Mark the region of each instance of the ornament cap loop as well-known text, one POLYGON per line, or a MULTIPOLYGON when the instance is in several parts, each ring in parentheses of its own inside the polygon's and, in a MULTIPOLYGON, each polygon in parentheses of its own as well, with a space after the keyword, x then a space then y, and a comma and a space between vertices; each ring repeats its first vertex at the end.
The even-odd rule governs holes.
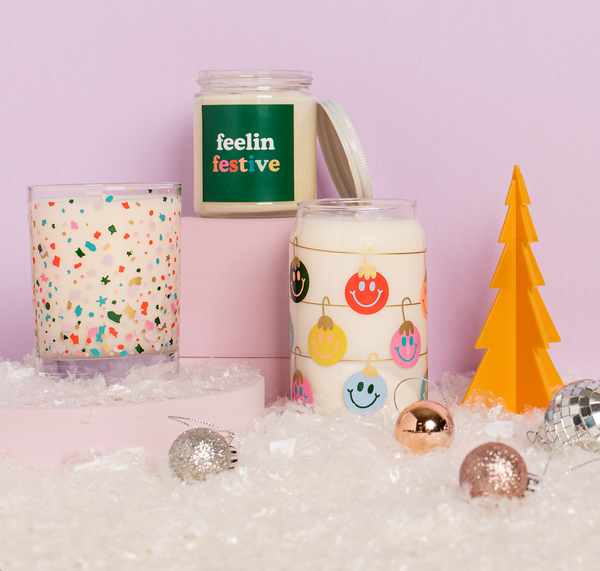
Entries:
POLYGON ((174 420, 192 428, 197 428, 197 425, 208 426, 215 428, 218 432, 226 434, 229 436, 228 444, 231 444, 232 440, 235 439, 242 443, 241 439, 239 438, 232 432, 222 428, 216 425, 202 420, 184 417, 170 415, 168 418, 174 420), (197 423, 195 425, 189 423, 197 423))
POLYGON ((403 322, 407 321, 406 320, 404 305, 407 300, 410 305, 412 302, 410 298, 411 297, 406 297, 402 300, 401 305, 402 312, 403 318, 403 322))
POLYGON ((377 353, 373 352, 369 354, 368 359, 368 365, 363 370, 363 376, 367 377, 376 378, 378 377, 378 373, 375 367, 371 365, 371 358, 373 355, 375 356, 377 361, 379 361, 379 357, 377 353))
POLYGON ((447 401, 443 393, 438 385, 428 379, 421 377, 411 377, 403 380, 399 382, 394 391, 394 404, 398 412, 400 412, 397 405, 396 398, 396 393, 399 387, 405 382, 412 380, 419 380, 427 382, 428 384, 432 384, 438 391, 441 395, 444 402, 445 408, 448 409, 447 401))
POLYGON ((526 490, 534 492, 540 489, 542 485, 542 478, 537 475, 532 473, 528 473, 528 478, 526 490))

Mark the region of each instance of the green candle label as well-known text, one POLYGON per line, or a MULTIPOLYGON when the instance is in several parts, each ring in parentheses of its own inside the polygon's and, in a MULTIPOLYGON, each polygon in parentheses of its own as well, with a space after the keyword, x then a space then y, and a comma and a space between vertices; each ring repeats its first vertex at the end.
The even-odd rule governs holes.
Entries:
POLYGON ((202 152, 203 202, 277 202, 294 200, 294 105, 202 105, 202 152))

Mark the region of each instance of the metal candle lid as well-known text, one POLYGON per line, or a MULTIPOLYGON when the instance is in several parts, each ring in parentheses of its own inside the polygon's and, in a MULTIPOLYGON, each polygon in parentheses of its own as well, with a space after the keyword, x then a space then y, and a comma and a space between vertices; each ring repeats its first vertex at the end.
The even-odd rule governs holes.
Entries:
POLYGON ((339 103, 333 100, 328 100, 317 105, 317 132, 321 149, 331 176, 341 198, 371 198, 373 195, 371 178, 363 150, 355 130, 347 114, 339 103))

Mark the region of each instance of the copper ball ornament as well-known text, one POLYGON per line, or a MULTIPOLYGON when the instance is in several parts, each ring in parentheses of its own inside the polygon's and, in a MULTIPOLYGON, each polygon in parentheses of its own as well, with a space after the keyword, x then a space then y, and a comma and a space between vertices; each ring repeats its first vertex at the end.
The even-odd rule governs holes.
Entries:
POLYGON ((433 401, 418 401, 408 406, 400 413, 395 426, 395 436, 398 441, 410 448, 413 453, 424 454, 440 447, 449 447, 454 439, 454 423, 451 413, 442 405, 433 401))
POLYGON ((459 480, 461 485, 469 485, 471 497, 499 495, 510 498, 523 496, 528 486, 529 477, 525 462, 522 457, 514 448, 502 443, 490 442, 479 446, 470 452, 464 459, 460 469, 459 480))

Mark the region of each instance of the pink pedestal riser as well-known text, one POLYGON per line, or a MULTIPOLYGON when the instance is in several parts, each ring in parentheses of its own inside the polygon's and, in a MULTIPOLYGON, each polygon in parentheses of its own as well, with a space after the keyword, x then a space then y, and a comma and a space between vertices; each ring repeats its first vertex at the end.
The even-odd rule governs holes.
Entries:
POLYGON ((91 448, 98 453, 108 453, 115 449, 144 446, 149 454, 166 452, 177 436, 187 428, 169 419, 169 415, 197 418, 233 431, 245 430, 262 412, 265 404, 289 393, 289 365, 290 343, 288 299, 288 243, 295 219, 233 220, 204 219, 187 217, 182 219, 181 237, 181 310, 180 358, 182 364, 209 360, 219 366, 245 361, 261 371, 262 378, 250 387, 194 398, 142 404, 130 404, 69 409, 40 409, 0 410, 0 454, 27 462, 59 465, 80 452, 91 448))
POLYGON ((261 414, 264 406, 264 382, 261 377, 253 385, 232 391, 220 392, 194 398, 137 404, 131 404, 65 409, 38 409, 0 410, 0 451, 4 456, 37 464, 59 465, 80 452, 92 449, 98 453, 108 453, 117 448, 126 448, 144 446, 150 455, 167 451, 177 436, 187 428, 178 422, 168 419, 169 415, 200 419, 226 429, 239 432, 249 428, 255 418, 261 414))
POLYGON ((183 217, 182 222, 182 242, 181 255, 182 273, 181 296, 182 301, 181 324, 180 357, 215 358, 216 363, 245 361, 260 368, 265 380, 267 405, 279 396, 289 395, 289 365, 290 345, 288 297, 289 279, 288 243, 296 219, 214 219, 183 217))

